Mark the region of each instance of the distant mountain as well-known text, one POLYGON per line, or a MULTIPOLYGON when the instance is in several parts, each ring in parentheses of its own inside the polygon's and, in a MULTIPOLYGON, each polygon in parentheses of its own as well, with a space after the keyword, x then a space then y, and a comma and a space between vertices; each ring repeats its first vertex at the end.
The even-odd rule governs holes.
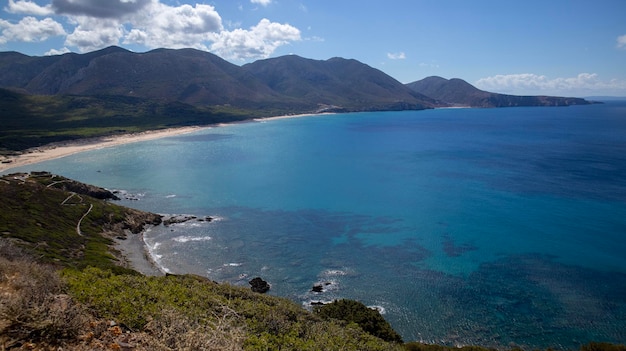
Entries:
POLYGON ((120 95, 168 101, 177 101, 199 105, 233 104, 248 105, 261 101, 279 101, 281 97, 274 93, 263 83, 242 71, 240 67, 232 64, 210 53, 191 49, 175 50, 161 49, 139 54, 115 47, 105 49, 85 54, 75 54, 71 53, 52 57, 29 57, 12 53, 0 55, 0 86, 8 88, 21 88, 30 93, 44 95, 120 95))
POLYGON ((421 109, 436 106, 436 101, 413 91, 391 77, 380 71, 353 59, 334 58, 324 61, 308 59, 293 55, 289 55, 276 58, 261 60, 242 66, 244 70, 254 75, 275 91, 291 98, 329 106, 336 105, 348 110, 394 110, 421 109))
POLYGON ((418 81, 407 84, 405 85, 414 91, 452 106, 483 107, 505 107, 528 106, 557 106, 584 105, 592 103, 584 99, 579 98, 544 96, 518 96, 501 94, 488 92, 478 89, 472 85, 461 79, 454 78, 449 80, 441 77, 431 76, 418 81))
POLYGON ((420 109, 433 107, 433 100, 412 91, 397 81, 382 72, 357 61, 336 58, 326 61, 315 61, 292 56, 260 61, 241 67, 230 63, 213 54, 193 49, 159 49, 144 53, 134 53, 118 47, 111 47, 84 54, 69 53, 64 55, 44 57, 32 57, 13 52, 0 52, 0 87, 40 95, 123 96, 173 102, 180 102, 196 106, 216 106, 221 105, 244 109, 262 109, 283 112, 314 112, 321 108, 345 111, 420 109))

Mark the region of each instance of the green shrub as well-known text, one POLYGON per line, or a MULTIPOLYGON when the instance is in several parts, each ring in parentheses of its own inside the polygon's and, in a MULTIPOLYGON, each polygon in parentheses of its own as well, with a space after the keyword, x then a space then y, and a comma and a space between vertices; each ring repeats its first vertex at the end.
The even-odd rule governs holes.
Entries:
POLYGON ((372 309, 357 301, 351 300, 344 299, 338 300, 331 303, 315 308, 315 312, 320 316, 326 319, 336 319, 356 323, 365 331, 370 334, 390 342, 402 343, 401 337, 380 314, 377 310, 372 309))

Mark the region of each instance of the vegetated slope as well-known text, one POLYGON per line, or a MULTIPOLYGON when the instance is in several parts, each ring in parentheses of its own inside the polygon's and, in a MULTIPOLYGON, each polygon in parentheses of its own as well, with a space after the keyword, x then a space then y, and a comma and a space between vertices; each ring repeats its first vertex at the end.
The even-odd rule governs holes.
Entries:
POLYGON ((139 97, 164 101, 177 101, 198 105, 235 104, 240 105, 250 105, 259 101, 277 101, 278 97, 261 82, 241 71, 239 67, 228 62, 210 53, 192 49, 173 50, 161 49, 139 54, 116 47, 110 47, 105 49, 85 54, 70 53, 51 57, 19 57, 14 53, 0 54, 0 67, 3 73, 0 85, 4 87, 21 88, 33 94, 46 95, 115 95, 139 97))
POLYGON ((436 105, 435 101, 418 93, 413 92, 391 77, 380 71, 355 60, 339 58, 334 58, 324 61, 308 59, 293 55, 257 61, 243 66, 244 70, 253 74, 274 90, 289 97, 300 99, 322 108, 335 109, 341 109, 349 111, 366 110, 397 110, 430 108, 436 105))
POLYGON ((15 240, 22 246, 30 250, 44 261, 64 266, 79 267, 93 266, 124 271, 120 267, 125 265, 114 256, 111 247, 114 237, 125 237, 128 232, 139 233, 144 225, 160 223, 160 216, 115 205, 104 200, 115 197, 112 193, 100 188, 86 185, 69 179, 44 172, 7 175, 0 178, 0 237, 15 240))
POLYGON ((237 121, 265 115, 252 111, 245 111, 224 107, 198 107, 175 101, 169 102, 122 96, 37 95, 28 95, 0 88, 0 153, 10 153, 55 142, 157 129, 194 125, 205 125, 237 121))
POLYGON ((581 98, 558 97, 548 96, 517 96, 487 92, 479 89, 461 79, 455 78, 449 80, 441 77, 431 76, 405 85, 414 91, 435 99, 442 101, 455 106, 480 107, 505 107, 528 106, 558 106, 581 105, 591 104, 591 102, 581 98))

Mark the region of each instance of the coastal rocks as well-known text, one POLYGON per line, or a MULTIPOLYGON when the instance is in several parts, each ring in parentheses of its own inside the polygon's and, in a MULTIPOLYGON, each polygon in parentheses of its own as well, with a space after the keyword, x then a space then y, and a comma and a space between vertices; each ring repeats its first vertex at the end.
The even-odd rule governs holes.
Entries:
POLYGON ((173 215, 163 220, 163 225, 168 226, 174 224, 184 223, 189 221, 194 220, 201 222, 211 222, 213 219, 213 217, 207 216, 200 218, 196 216, 192 215, 173 215))
POLYGON ((156 226, 162 223, 162 216, 153 213, 147 212, 131 209, 129 209, 125 219, 123 222, 123 229, 130 230, 133 234, 137 234, 142 232, 146 226, 156 226))
POLYGON ((258 293, 265 293, 270 290, 270 285, 265 281, 259 277, 257 277, 248 282, 250 283, 252 291, 258 293))
POLYGON ((118 197, 117 201, 123 199, 129 201, 139 201, 142 196, 143 198, 144 194, 132 194, 124 190, 113 190, 112 193, 118 197))
POLYGON ((325 291, 325 287, 332 285, 332 283, 330 282, 326 282, 322 283, 316 284, 312 287, 312 292, 321 293, 325 291))

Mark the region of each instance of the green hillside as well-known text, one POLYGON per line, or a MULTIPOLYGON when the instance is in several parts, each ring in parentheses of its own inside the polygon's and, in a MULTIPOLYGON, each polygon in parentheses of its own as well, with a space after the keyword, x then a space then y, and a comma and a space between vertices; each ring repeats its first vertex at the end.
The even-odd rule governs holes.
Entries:
POLYGON ((206 125, 244 120, 256 117, 270 116, 282 112, 274 110, 247 111, 226 107, 197 107, 179 102, 162 102, 138 98, 120 96, 28 95, 0 88, 0 152, 19 151, 48 144, 53 142, 68 141, 77 139, 176 127, 196 125, 206 125))

